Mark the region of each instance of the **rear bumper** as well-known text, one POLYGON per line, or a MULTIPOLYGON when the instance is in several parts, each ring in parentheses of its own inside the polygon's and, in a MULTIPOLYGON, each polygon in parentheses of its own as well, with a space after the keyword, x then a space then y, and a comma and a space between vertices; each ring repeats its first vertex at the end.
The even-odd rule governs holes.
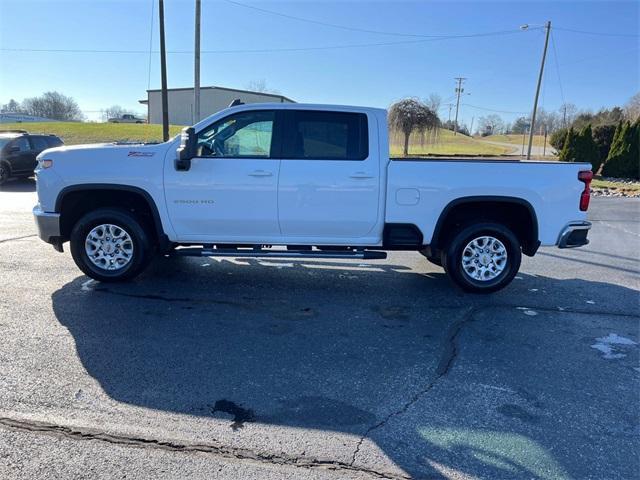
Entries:
POLYGON ((34 219, 36 224, 39 238, 48 243, 52 244, 57 251, 62 251, 62 243, 60 227, 60 214, 58 213, 44 212, 38 204, 33 210, 34 219))
POLYGON ((590 242, 587 237, 588 233, 592 226, 591 222, 585 221, 579 222, 572 222, 563 229, 559 237, 558 244, 557 244, 559 248, 573 248, 586 245, 590 242))

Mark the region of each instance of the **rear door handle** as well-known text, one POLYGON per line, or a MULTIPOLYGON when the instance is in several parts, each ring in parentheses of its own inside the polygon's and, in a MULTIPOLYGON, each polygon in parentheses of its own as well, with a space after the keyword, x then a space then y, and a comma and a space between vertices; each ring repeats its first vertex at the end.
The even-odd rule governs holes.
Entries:
POLYGON ((350 178, 359 179, 369 179, 374 178, 373 176, 368 174, 364 172, 356 172, 352 174, 351 173, 350 178))
POLYGON ((261 170, 256 170, 248 174, 249 176, 258 177, 268 177, 273 175, 272 172, 261 170))

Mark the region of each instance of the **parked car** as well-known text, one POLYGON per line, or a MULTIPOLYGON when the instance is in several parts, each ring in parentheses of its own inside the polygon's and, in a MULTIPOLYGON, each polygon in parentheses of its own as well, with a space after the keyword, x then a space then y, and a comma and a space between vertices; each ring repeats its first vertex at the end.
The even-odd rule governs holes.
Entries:
POLYGON ((113 123, 134 123, 139 124, 146 123, 146 119, 139 118, 131 114, 124 114, 119 117, 114 118, 110 118, 109 117, 108 122, 113 123))
POLYGON ((77 266, 91 278, 106 282, 126 280, 140 273, 157 252, 174 255, 239 257, 384 259, 388 250, 413 250, 442 266, 455 283, 468 291, 491 292, 508 285, 520 268, 521 254, 533 256, 541 244, 563 248, 585 245, 591 224, 586 220, 592 174, 589 164, 506 160, 443 158, 390 158, 385 110, 368 108, 295 104, 256 104, 231 107, 183 130, 181 135, 161 144, 77 146, 49 150, 40 155, 37 171, 38 206, 33 209, 40 237, 60 251, 68 240, 77 266))
POLYGON ((12 177, 28 177, 34 174, 34 170, 37 164, 36 156, 46 149, 63 145, 62 139, 54 135, 31 134, 24 130, 0 130, 0 185, 12 177))

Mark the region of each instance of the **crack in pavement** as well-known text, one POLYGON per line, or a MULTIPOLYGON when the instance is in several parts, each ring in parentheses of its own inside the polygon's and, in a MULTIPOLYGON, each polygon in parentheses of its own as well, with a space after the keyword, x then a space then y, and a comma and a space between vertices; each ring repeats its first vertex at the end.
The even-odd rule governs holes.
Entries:
POLYGON ((387 424, 392 418, 403 414, 433 388, 439 380, 449 372, 458 353, 456 339, 464 325, 472 321, 475 313, 482 308, 473 307, 469 309, 463 317, 452 324, 449 329, 448 333, 444 342, 444 348, 440 360, 436 369, 436 376, 426 386, 412 396, 410 400, 404 404, 401 408, 388 414, 384 419, 367 429, 358 442, 352 456, 352 459, 349 465, 354 466, 361 447, 365 439, 375 430, 387 424))
POLYGON ((37 234, 29 234, 31 235, 26 235, 15 237, 4 239, 0 240, 0 243, 3 243, 18 240, 33 237, 37 236, 37 234))
POLYGON ((475 306, 468 309, 467 313, 463 317, 452 324, 445 339, 440 360, 437 366, 434 379, 430 382, 422 389, 412 396, 410 400, 404 404, 401 408, 388 414, 383 420, 368 428, 359 440, 353 453, 350 465, 354 465, 364 440, 369 436, 371 432, 386 425, 392 418, 403 414, 422 397, 430 391, 438 381, 448 374, 458 354, 458 349, 456 341, 459 334, 464 326, 472 321, 474 316, 479 312, 483 310, 489 310, 499 308, 525 308, 544 312, 565 314, 570 313, 584 315, 602 315, 639 318, 638 315, 585 310, 566 308, 562 310, 545 307, 526 307, 507 304, 500 304, 496 305, 475 306))
POLYGON ((223 445, 207 443, 182 443, 142 437, 122 435, 93 430, 48 423, 31 420, 23 420, 6 417, 0 417, 0 426, 13 430, 52 435, 75 440, 93 440, 121 446, 144 448, 151 448, 175 452, 212 454, 226 459, 239 460, 263 464, 268 464, 309 469, 319 469, 367 474, 376 478, 395 480, 406 480, 412 478, 408 476, 382 472, 362 467, 356 467, 348 463, 332 460, 327 460, 282 454, 270 454, 257 452, 247 449, 228 447, 223 445))

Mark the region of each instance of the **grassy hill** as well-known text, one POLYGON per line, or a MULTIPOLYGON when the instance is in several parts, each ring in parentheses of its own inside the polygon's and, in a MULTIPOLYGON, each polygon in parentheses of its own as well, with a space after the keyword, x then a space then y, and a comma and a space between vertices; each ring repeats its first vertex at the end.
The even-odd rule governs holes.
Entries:
MULTIPOLYGON (((452 131, 444 129, 439 129, 435 142, 427 143, 421 146, 419 140, 410 138, 409 155, 442 154, 446 155, 459 154, 496 155, 506 154, 513 149, 507 147, 491 144, 459 133, 455 136, 452 131)), ((402 156, 402 136, 394 135, 391 141, 391 156, 402 156)))
MULTIPOLYGON (((487 142, 487 141, 492 142, 507 143, 516 146, 522 146, 523 139, 523 135, 519 134, 511 134, 507 135, 492 135, 485 137, 473 137, 480 141, 487 142)), ((544 145, 544 135, 534 135, 533 141, 533 145, 541 147, 544 145)), ((528 134, 525 138, 525 149, 528 144, 528 134)), ((548 142, 547 143, 547 148, 551 148, 548 142)), ((550 138, 548 136, 547 140, 550 138)))
MULTIPOLYGON (((61 122, 44 122, 40 123, 14 123, 0 124, 0 130, 15 129, 23 129, 33 133, 56 134, 68 145, 122 141, 131 141, 150 142, 162 140, 162 126, 145 124, 99 123, 61 122)), ((182 126, 170 126, 170 135, 174 136, 180 132, 182 126)))

